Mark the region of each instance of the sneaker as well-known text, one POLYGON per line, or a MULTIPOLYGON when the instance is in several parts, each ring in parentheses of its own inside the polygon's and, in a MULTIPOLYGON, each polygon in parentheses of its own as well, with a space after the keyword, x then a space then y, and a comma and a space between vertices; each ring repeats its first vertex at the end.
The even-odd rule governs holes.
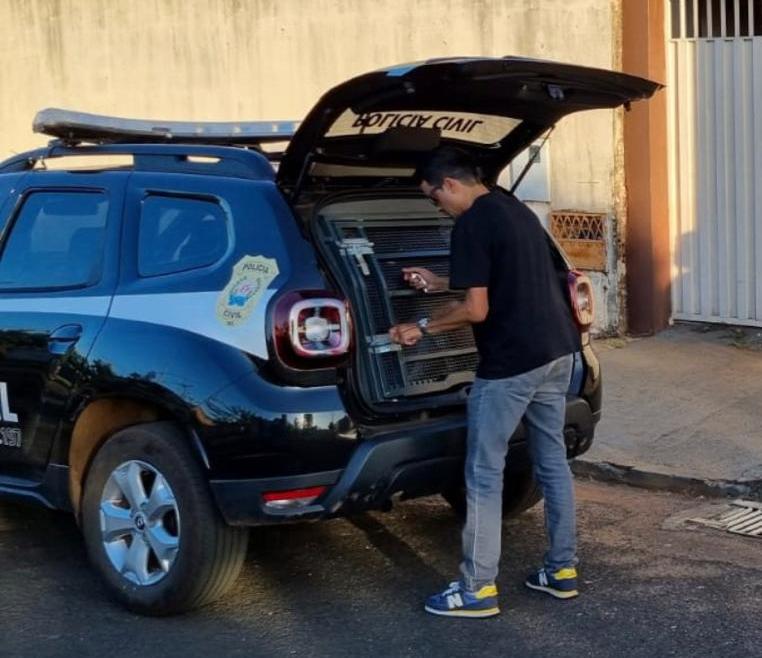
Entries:
POLYGON ((575 567, 566 567, 558 570, 552 573, 543 568, 532 574, 526 579, 525 584, 528 588, 547 593, 559 599, 568 599, 578 596, 577 583, 577 572, 575 567))
POLYGON ((443 616, 458 617, 484 618, 496 615, 500 612, 497 602, 497 589, 495 585, 486 585, 476 592, 464 590, 459 582, 452 582, 446 590, 430 597, 426 600, 425 609, 429 613, 443 616))

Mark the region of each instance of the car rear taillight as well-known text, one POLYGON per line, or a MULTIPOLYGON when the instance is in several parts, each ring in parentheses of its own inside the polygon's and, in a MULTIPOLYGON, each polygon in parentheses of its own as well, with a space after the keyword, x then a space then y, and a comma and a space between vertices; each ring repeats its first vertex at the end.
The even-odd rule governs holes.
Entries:
POLYGON ((571 270, 568 274, 567 278, 574 319, 580 329, 586 331, 592 325, 594 317, 594 305, 592 283, 588 276, 576 270, 571 270))
POLYGON ((298 507, 305 507, 313 502, 326 491, 327 486, 319 486, 308 488, 266 492, 262 494, 263 499, 266 507, 278 509, 284 509, 298 507))
POLYGON ((335 367, 343 361, 351 346, 351 320, 347 303, 342 299, 326 291, 300 291, 288 293, 277 303, 274 318, 274 339, 277 356, 288 366, 299 369, 306 369, 335 367))

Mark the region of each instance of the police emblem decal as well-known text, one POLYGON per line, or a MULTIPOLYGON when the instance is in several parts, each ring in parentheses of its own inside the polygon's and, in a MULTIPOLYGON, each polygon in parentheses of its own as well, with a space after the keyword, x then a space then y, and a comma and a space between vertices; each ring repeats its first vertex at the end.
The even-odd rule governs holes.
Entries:
POLYGON ((230 327, 237 326, 245 322, 268 286, 280 274, 276 260, 262 256, 246 255, 234 266, 231 278, 218 297, 216 312, 217 319, 223 324, 230 327))

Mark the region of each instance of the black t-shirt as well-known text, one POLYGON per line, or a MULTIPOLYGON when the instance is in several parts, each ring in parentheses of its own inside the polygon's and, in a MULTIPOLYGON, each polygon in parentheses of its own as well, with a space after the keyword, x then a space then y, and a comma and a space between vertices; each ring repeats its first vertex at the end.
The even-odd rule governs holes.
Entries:
POLYGON ((476 376, 487 379, 505 378, 531 370, 579 349, 579 333, 573 321, 570 308, 564 297, 561 280, 554 266, 547 236, 537 216, 522 202, 503 190, 495 190, 477 198, 471 207, 456 220, 451 239, 450 287, 455 290, 486 286, 488 290, 489 311, 485 321, 472 326, 480 358, 476 376))

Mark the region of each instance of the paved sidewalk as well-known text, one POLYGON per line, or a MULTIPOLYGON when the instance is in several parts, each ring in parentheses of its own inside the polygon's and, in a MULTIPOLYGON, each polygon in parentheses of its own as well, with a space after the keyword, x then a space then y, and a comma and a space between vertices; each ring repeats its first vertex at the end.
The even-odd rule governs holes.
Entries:
POLYGON ((602 364, 604 390, 603 413, 593 446, 575 465, 576 474, 624 481, 632 484, 709 494, 761 496, 762 492, 762 330, 706 325, 685 324, 676 326, 653 337, 638 339, 605 339, 594 344, 602 364))

